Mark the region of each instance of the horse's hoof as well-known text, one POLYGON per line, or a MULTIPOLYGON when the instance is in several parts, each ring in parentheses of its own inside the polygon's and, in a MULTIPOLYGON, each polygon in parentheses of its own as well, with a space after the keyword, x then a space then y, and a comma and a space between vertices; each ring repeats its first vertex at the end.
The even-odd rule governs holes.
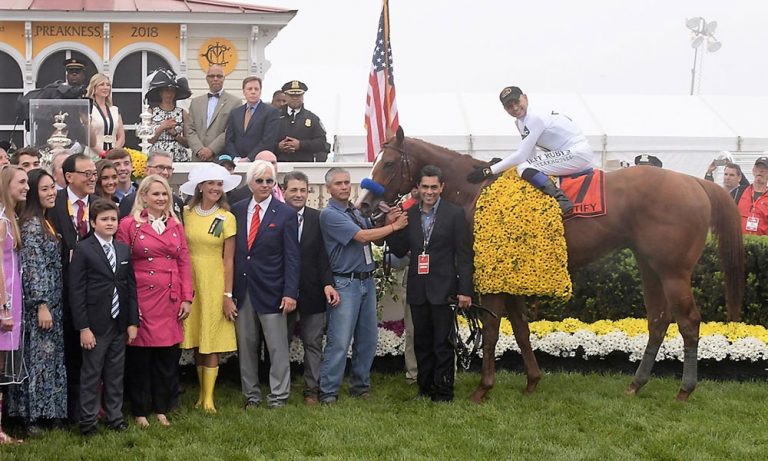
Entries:
POLYGON ((687 402, 690 395, 690 392, 681 389, 677 395, 675 400, 682 402, 687 402))
POLYGON ((534 393, 535 393, 538 384, 541 379, 541 375, 537 377, 529 378, 527 382, 527 386, 526 387, 523 391, 523 395, 530 395, 534 393))
POLYGON ((484 393, 480 393, 476 391, 470 396, 469 400, 473 403, 479 405, 483 403, 484 401, 484 393))

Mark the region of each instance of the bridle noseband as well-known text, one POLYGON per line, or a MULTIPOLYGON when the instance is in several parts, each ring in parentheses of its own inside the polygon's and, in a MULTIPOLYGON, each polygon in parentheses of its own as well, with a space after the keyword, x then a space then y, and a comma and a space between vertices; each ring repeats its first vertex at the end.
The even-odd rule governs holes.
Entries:
MULTIPOLYGON (((388 143, 382 144, 382 149, 387 148, 397 151, 400 155, 400 164, 397 188, 397 198, 392 203, 386 202, 388 206, 392 207, 400 204, 408 193, 401 193, 400 191, 405 178, 403 171, 407 171, 407 179, 409 186, 409 192, 413 185, 413 178, 411 170, 411 164, 410 157, 404 148, 388 143)), ((387 179, 387 183, 389 183, 394 179, 395 173, 393 172, 391 176, 387 179)), ((405 142, 403 139, 403 146, 405 142)))

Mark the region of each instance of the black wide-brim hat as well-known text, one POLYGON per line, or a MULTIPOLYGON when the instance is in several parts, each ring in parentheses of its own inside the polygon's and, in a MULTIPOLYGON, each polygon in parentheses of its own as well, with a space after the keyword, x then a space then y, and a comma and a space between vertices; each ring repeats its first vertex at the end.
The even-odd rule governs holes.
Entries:
POLYGON ((187 79, 183 77, 180 78, 171 70, 160 68, 150 74, 146 79, 148 88, 146 99, 151 102, 161 102, 160 89, 170 87, 176 90, 175 101, 187 99, 192 95, 187 79))

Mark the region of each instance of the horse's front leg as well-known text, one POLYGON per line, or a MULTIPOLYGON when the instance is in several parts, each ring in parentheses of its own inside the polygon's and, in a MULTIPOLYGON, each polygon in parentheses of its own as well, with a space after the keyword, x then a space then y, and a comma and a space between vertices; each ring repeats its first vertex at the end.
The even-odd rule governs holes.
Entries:
POLYGON ((505 310, 503 295, 494 295, 484 295, 482 299, 484 306, 495 313, 496 317, 486 313, 482 313, 482 319, 483 326, 482 330, 483 340, 483 360, 481 380, 477 388, 470 397, 471 401, 478 404, 482 403, 487 393, 495 385, 495 351, 499 333, 500 320, 505 310))
POLYGON ((541 371, 539 367, 530 342, 530 331, 528 323, 524 316, 525 306, 524 298, 520 296, 510 296, 508 306, 509 318, 512 325, 514 335, 522 356, 527 378, 527 386, 523 392, 528 395, 534 392, 542 376, 541 371))

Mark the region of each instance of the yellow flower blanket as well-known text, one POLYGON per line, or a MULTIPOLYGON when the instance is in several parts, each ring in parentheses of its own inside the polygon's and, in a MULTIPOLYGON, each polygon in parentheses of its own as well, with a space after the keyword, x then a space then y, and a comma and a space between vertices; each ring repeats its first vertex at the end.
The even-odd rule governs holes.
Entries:
POLYGON ((572 286, 567 267, 567 251, 560 209, 555 199, 547 196, 518 176, 515 170, 509 170, 483 190, 478 200, 474 219, 475 287, 480 294, 503 293, 522 295, 548 296, 567 301, 572 296, 572 286))

